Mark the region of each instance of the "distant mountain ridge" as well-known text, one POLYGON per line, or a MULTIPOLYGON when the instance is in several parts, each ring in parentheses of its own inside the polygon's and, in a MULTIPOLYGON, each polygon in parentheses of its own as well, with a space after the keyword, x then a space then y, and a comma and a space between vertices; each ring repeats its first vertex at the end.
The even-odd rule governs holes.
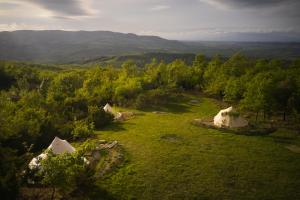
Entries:
POLYGON ((58 31, 60 30, 37 31, 21 30, 23 31, 4 32, 0 32, 0 59, 5 60, 35 61, 40 62, 68 62, 85 59, 91 59, 102 56, 109 56, 131 54, 146 52, 154 52, 158 51, 165 52, 177 52, 187 49, 186 45, 177 41, 168 40, 155 36, 140 36, 129 33, 129 34, 106 31, 58 31))
POLYGON ((270 42, 291 43, 300 42, 300 33, 298 32, 292 31, 282 32, 276 31, 273 31, 269 32, 238 32, 224 33, 217 36, 213 35, 213 36, 206 38, 210 41, 221 41, 244 42, 270 42))
MULTIPOLYGON (((23 30, 10 32, 5 31, 0 33, 0 60, 11 60, 32 62, 45 63, 79 63, 103 57, 117 56, 138 55, 146 53, 201 53, 207 56, 212 56, 216 54, 220 54, 224 56, 229 56, 237 52, 241 52, 250 57, 273 58, 295 59, 300 57, 300 43, 274 43, 270 42, 266 43, 262 42, 205 42, 191 42, 171 40, 164 39, 156 36, 141 36, 130 33, 122 33, 106 31, 72 31, 50 30, 40 31, 23 30)), ((242 37, 232 37, 232 39, 242 40, 242 37)))

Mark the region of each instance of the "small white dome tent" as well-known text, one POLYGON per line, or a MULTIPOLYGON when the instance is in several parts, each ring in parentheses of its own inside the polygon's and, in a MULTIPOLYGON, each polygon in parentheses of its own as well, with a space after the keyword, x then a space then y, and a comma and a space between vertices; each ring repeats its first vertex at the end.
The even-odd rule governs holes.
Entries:
POLYGON ((221 110, 214 118, 214 125, 218 127, 236 128, 243 127, 247 126, 248 124, 247 120, 242 117, 236 112, 234 111, 233 107, 229 107, 229 108, 221 110))
POLYGON ((46 151, 34 158, 30 161, 29 166, 30 169, 38 168, 40 165, 40 161, 47 158, 47 151, 52 150, 52 151, 54 154, 71 153, 75 152, 75 148, 65 140, 63 140, 57 137, 56 136, 49 146, 46 151))

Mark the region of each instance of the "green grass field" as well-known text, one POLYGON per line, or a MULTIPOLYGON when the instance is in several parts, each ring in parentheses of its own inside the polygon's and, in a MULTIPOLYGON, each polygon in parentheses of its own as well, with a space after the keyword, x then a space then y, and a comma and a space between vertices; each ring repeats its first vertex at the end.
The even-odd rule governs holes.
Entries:
POLYGON ((239 135, 198 127, 191 124, 192 119, 213 116, 218 112, 219 108, 211 99, 189 96, 178 103, 172 102, 164 108, 165 114, 156 114, 151 111, 138 111, 142 113, 130 120, 112 125, 104 130, 98 131, 97 135, 99 139, 116 140, 122 145, 126 153, 126 162, 115 171, 99 181, 102 186, 117 199, 228 199, 300 199, 300 155, 287 149, 286 146, 291 144, 300 145, 300 137, 295 133, 282 130, 267 136, 249 136, 239 135), (198 104, 189 104, 189 98, 201 100, 198 104))

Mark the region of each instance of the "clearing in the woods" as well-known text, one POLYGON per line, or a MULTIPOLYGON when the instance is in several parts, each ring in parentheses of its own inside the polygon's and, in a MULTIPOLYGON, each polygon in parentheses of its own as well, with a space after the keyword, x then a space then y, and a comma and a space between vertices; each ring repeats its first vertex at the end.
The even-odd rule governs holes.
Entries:
POLYGON ((97 132, 97 139, 116 140, 123 146, 125 153, 125 162, 115 170, 99 180, 100 184, 118 199, 254 199, 300 199, 300 154, 291 150, 290 146, 294 148, 300 146, 300 137, 295 133, 285 130, 279 130, 267 136, 248 136, 222 132, 217 130, 198 127, 192 124, 193 119, 213 116, 221 109, 213 100, 196 96, 188 95, 180 101, 171 102, 165 107, 141 111, 132 119, 118 123, 114 123, 104 130, 97 132))

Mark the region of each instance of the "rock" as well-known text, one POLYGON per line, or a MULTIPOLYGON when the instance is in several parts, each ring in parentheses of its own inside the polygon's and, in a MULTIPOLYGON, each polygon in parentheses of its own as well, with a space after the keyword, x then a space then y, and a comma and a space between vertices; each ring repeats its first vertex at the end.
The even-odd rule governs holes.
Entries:
POLYGON ((289 145, 285 147, 292 152, 296 153, 300 153, 300 147, 296 145, 289 145))
POLYGON ((190 100, 190 103, 195 104, 199 103, 199 100, 193 99, 195 100, 190 100))
POLYGON ((165 112, 157 111, 153 111, 152 113, 157 114, 168 114, 165 112))
POLYGON ((99 145, 100 144, 102 144, 106 143, 106 140, 98 140, 99 145))
POLYGON ((118 142, 116 141, 114 141, 108 145, 107 148, 111 149, 112 148, 116 145, 117 145, 118 142))

